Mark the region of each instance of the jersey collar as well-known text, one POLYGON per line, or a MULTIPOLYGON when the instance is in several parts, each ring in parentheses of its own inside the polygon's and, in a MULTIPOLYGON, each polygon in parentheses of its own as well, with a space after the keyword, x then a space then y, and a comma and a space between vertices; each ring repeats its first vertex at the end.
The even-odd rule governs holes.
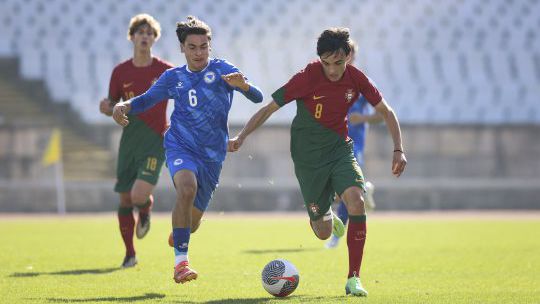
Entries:
POLYGON ((201 71, 191 71, 186 63, 186 70, 187 72, 192 74, 204 72, 208 67, 210 64, 212 59, 210 57, 208 63, 201 71))

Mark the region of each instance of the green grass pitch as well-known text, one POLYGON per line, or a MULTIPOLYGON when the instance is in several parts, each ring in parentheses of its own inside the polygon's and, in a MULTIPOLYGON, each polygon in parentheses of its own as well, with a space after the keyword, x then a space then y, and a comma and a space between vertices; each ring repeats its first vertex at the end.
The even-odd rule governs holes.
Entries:
POLYGON ((476 220, 472 218, 409 218, 368 216, 368 236, 362 270, 362 282, 370 293, 368 298, 345 297, 344 288, 347 271, 347 249, 345 241, 335 250, 322 249, 324 242, 317 240, 310 230, 306 215, 294 217, 260 216, 209 216, 190 240, 190 263, 199 273, 199 279, 184 285, 177 285, 172 281, 173 251, 167 244, 170 223, 169 216, 154 216, 150 233, 144 240, 135 240, 140 265, 128 270, 118 269, 124 254, 114 214, 91 217, 1 218, 0 223, 0 303, 227 303, 453 303, 540 303, 540 220, 536 218, 497 218, 476 220), (284 258, 295 264, 300 273, 300 285, 292 295, 284 299, 272 298, 261 286, 260 275, 264 265, 274 258, 284 258))

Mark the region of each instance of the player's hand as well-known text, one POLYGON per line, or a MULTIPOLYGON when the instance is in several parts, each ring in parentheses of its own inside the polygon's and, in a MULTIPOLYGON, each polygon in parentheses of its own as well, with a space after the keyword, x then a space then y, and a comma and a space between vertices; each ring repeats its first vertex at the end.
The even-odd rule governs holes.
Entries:
POLYGON ((111 116, 113 112, 113 108, 111 104, 111 101, 107 98, 105 98, 100 101, 99 108, 100 112, 108 116, 111 116))
POLYGON ((228 84, 233 87, 237 87, 245 91, 249 90, 249 86, 246 81, 245 77, 240 73, 238 72, 237 72, 221 76, 224 81, 228 84))
POLYGON ((392 173, 397 177, 399 177, 403 172, 407 163, 407 161, 404 152, 398 151, 394 151, 393 154, 392 169, 392 173))
POLYGON ((244 140, 242 137, 237 136, 229 140, 227 150, 229 152, 234 152, 238 151, 241 146, 242 145, 244 140))
POLYGON ((115 105, 113 109, 113 113, 112 115, 114 120, 120 125, 124 127, 128 125, 129 123, 128 116, 127 118, 127 113, 130 111, 131 107, 130 103, 126 102, 120 102, 115 105))

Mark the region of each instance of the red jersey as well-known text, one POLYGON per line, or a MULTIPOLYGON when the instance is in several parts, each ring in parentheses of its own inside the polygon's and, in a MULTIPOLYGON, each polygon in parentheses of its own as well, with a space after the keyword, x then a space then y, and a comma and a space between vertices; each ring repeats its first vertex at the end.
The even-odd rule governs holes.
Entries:
POLYGON ((352 65, 347 66, 341 79, 336 82, 329 81, 324 74, 321 62, 317 61, 307 65, 305 69, 296 74, 282 87, 272 94, 274 101, 281 106, 293 100, 297 100, 297 112, 291 127, 291 153, 295 164, 301 163, 312 166, 316 166, 330 162, 350 152, 347 123, 347 113, 361 93, 371 105, 375 106, 382 100, 382 96, 377 89, 363 73, 352 65))
POLYGON ((306 108, 318 122, 325 127, 334 131, 346 139, 347 135, 347 116, 349 109, 359 97, 361 93, 368 101, 371 105, 375 106, 382 100, 382 96, 378 90, 362 72, 352 65, 347 65, 342 78, 338 82, 333 82, 327 79, 324 73, 320 60, 307 65, 306 68, 295 75, 281 88, 272 95, 275 101, 281 106, 293 100, 301 101, 306 108))
MULTIPOLYGON (((118 101, 121 99, 125 101, 142 94, 147 91, 150 87, 166 69, 172 68, 172 65, 156 57, 153 57, 152 65, 145 67, 138 67, 134 66, 132 59, 127 60, 117 65, 112 72, 109 89, 109 99, 113 101, 118 101)), ((151 129, 162 136, 167 127, 166 116, 167 100, 164 100, 155 106, 147 111, 136 116, 141 120, 151 129)))

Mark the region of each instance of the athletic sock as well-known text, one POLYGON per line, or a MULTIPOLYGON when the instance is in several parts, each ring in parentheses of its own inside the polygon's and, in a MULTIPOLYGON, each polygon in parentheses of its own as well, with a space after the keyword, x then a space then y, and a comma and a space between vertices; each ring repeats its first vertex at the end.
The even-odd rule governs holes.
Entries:
POLYGON ((349 269, 348 278, 355 276, 360 276, 360 269, 363 256, 363 251, 365 243, 367 230, 366 223, 366 215, 353 216, 351 214, 349 217, 350 223, 349 221, 347 236, 347 240, 349 259, 349 269))
POLYGON ((348 217, 349 216, 345 203, 342 201, 340 201, 339 204, 337 211, 337 215, 341 220, 345 226, 347 225, 348 217))
POLYGON ((184 261, 188 261, 188 247, 190 238, 191 228, 173 228, 174 251, 175 253, 175 266, 184 261))
POLYGON ((135 256, 135 251, 133 242, 133 238, 135 223, 135 219, 133 213, 133 207, 119 207, 118 212, 119 227, 123 241, 125 245, 126 251, 126 256, 135 256))

